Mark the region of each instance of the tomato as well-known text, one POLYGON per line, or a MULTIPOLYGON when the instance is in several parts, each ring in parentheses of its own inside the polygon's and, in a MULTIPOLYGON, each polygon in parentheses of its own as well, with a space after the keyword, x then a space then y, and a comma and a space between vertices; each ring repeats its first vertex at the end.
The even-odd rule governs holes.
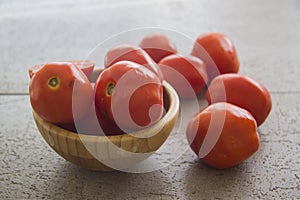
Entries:
POLYGON ((111 67, 110 66, 119 61, 121 61, 125 60, 134 62, 144 66, 153 72, 162 80, 163 80, 162 73, 157 65, 152 59, 142 48, 131 45, 120 45, 109 50, 106 55, 104 64, 106 68, 111 67))
POLYGON ((117 124, 116 124, 105 115, 105 113, 96 108, 97 112, 96 111, 97 115, 98 121, 100 125, 102 132, 102 136, 103 134, 103 133, 107 136, 117 135, 121 135, 126 133, 125 132, 119 128, 117 124))
POLYGON ((229 168, 238 164, 248 158, 258 150, 260 142, 257 130, 256 122, 252 115, 246 110, 228 103, 217 103, 209 106, 197 114, 189 121, 186 134, 191 148, 199 157, 203 162, 212 167, 219 169, 229 168))
POLYGON ((95 104, 98 109, 103 112, 123 130, 136 130, 150 126, 156 122, 161 118, 163 111, 163 88, 160 80, 154 73, 143 66, 133 62, 127 61, 120 61, 103 71, 98 78, 95 85, 95 104))
POLYGON ((96 108, 92 109, 91 108, 83 118, 79 120, 74 123, 66 124, 56 124, 60 127, 76 133, 87 135, 91 135, 102 136, 106 135, 107 136, 118 135, 125 134, 118 126, 107 117, 104 113, 100 111, 96 108))
POLYGON ((95 110, 89 110, 85 116, 83 118, 76 122, 65 124, 55 124, 62 128, 70 131, 76 133, 87 135, 104 136, 104 135, 108 136, 125 134, 118 126, 107 117, 104 113, 100 111, 96 108, 93 109, 95 110))
POLYGON ((271 111, 272 103, 270 94, 266 87, 261 83, 254 79, 243 75, 235 74, 223 74, 213 79, 210 85, 206 94, 206 97, 209 103, 209 104, 219 102, 226 102, 234 104, 247 110, 253 115, 259 127, 266 119, 271 111))
POLYGON ((73 113, 78 119, 83 117, 88 110, 93 100, 93 90, 91 84, 84 73, 75 65, 69 62, 54 62, 43 65, 39 70, 37 70, 30 81, 29 89, 31 105, 36 113, 46 120, 53 123, 64 123, 66 124, 74 122, 73 113))
POLYGON ((33 76, 36 72, 37 71, 45 64, 39 64, 34 66, 29 68, 28 73, 30 78, 34 77, 33 76))
POLYGON ((147 52, 156 63, 157 63, 162 59, 167 56, 172 54, 176 54, 177 52, 177 50, 174 44, 172 44, 168 38, 163 34, 155 33, 157 34, 152 34, 147 36, 143 38, 139 45, 139 46, 147 52))
POLYGON ((67 61, 65 62, 70 62, 74 64, 83 71, 83 72, 88 78, 91 75, 95 66, 96 65, 92 62, 88 60, 73 60, 71 61, 67 61))
MULTIPOLYGON (((85 75, 89 77, 92 74, 95 64, 88 60, 73 60, 71 61, 60 61, 63 62, 70 62, 80 68, 85 74, 85 75)), ((34 66, 30 68, 29 67, 28 74, 29 72, 29 77, 32 78, 32 77, 36 71, 40 69, 44 64, 39 64, 34 66)))
POLYGON ((221 33, 214 32, 202 35, 197 38, 191 54, 191 55, 196 56, 200 58, 205 62, 207 69, 208 75, 210 80, 220 74, 229 73, 237 73, 239 70, 239 62, 235 46, 230 39, 221 33), (212 60, 212 62, 205 53, 202 48, 208 53, 212 60))
POLYGON ((205 86, 207 82, 207 74, 205 64, 199 58, 192 56, 183 56, 175 54, 166 57, 162 59, 159 63, 159 65, 163 73, 164 79, 172 85, 177 92, 181 98, 188 98, 195 97, 205 86))

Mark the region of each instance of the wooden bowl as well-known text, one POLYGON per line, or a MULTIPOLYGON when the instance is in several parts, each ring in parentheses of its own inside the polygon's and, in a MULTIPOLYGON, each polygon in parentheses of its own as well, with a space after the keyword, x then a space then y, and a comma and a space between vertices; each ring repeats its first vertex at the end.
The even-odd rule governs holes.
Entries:
POLYGON ((165 142, 173 128, 178 117, 179 111, 179 99, 175 91, 167 82, 163 82, 165 103, 168 105, 166 112, 160 121, 148 128, 128 134, 117 135, 113 136, 101 136, 85 135, 72 132, 50 123, 42 119, 38 114, 33 111, 33 116, 39 131, 49 146, 57 152, 60 156, 73 163, 87 169, 105 171, 116 170, 120 170, 131 167, 147 158, 159 148, 165 142))

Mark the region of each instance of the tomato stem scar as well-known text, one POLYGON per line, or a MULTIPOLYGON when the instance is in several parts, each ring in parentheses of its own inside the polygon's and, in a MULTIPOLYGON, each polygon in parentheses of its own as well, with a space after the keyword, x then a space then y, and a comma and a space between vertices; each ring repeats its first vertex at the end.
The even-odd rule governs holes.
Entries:
POLYGON ((115 87, 115 84, 111 82, 107 84, 106 90, 106 94, 107 96, 111 96, 115 87))
POLYGON ((54 76, 55 77, 50 77, 48 80, 48 85, 50 89, 54 90, 58 89, 60 85, 60 81, 58 77, 54 76))

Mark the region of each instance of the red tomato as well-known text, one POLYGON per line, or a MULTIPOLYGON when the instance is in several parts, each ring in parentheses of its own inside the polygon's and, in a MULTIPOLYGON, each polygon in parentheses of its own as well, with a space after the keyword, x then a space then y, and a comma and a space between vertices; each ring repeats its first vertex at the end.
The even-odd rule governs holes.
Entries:
POLYGON ((92 62, 88 60, 73 60, 71 61, 67 61, 65 62, 70 62, 74 64, 83 71, 86 76, 89 77, 92 73, 95 66, 96 65, 92 62))
POLYGON ((252 78, 245 76, 237 74, 223 74, 213 79, 208 89, 206 96, 209 104, 219 102, 228 102, 243 108, 249 111, 253 115, 257 122, 258 126, 262 124, 265 121, 271 110, 272 105, 271 98, 270 94, 267 89, 263 84, 252 78))
POLYGON ((34 77, 33 76, 36 72, 37 71, 45 64, 39 64, 34 66, 29 68, 28 73, 30 78, 34 77))
POLYGON ((239 69, 239 62, 237 54, 235 47, 229 38, 224 35, 220 33, 212 32, 214 33, 205 34, 198 37, 193 48, 191 55, 196 56, 200 58, 205 62, 207 69, 208 75, 210 80, 220 74, 229 73, 237 73, 239 69), (208 57, 202 48, 207 52, 213 61, 213 63, 208 57))
POLYGON ((157 64, 161 59, 162 59, 167 56, 172 54, 176 54, 177 52, 177 50, 174 44, 172 44, 168 38, 164 34, 160 34, 159 33, 155 34, 152 34, 147 36, 143 38, 139 46, 145 50, 157 64))
POLYGON ((123 61, 125 60, 134 62, 144 66, 153 72, 162 80, 163 80, 162 73, 157 65, 152 59, 144 50, 139 47, 138 47, 131 45, 120 45, 109 50, 106 55, 104 64, 106 69, 107 68, 119 61, 123 61))
POLYGON ((192 149, 199 157, 203 162, 215 168, 220 169, 228 168, 236 165, 248 158, 258 150, 260 141, 259 142, 259 137, 255 120, 251 114, 246 110, 228 103, 217 103, 209 106, 202 111, 196 114, 189 122, 187 129, 187 138, 192 149))
POLYGON ((205 86, 207 82, 207 74, 206 70, 205 65, 199 58, 192 56, 183 56, 174 54, 166 57, 162 59, 159 63, 159 65, 163 73, 164 79, 172 85, 177 92, 181 98, 188 98, 195 97, 205 86))
POLYGON ((100 110, 96 108, 97 112, 97 115, 100 126, 103 133, 107 136, 118 135, 125 134, 125 132, 120 129, 117 124, 116 124, 106 116, 104 112, 98 111, 100 110))
MULTIPOLYGON (((75 60, 71 61, 61 61, 64 62, 71 62, 71 63, 76 65, 79 68, 85 73, 85 75, 89 77, 93 71, 95 64, 90 61, 86 60, 75 60)), ((29 72, 29 77, 32 78, 32 77, 36 71, 40 69, 44 64, 38 64, 40 65, 36 65, 30 68, 29 67, 28 74, 29 72)))
POLYGON ((77 66, 67 62, 66 63, 60 62, 54 62, 43 65, 39 70, 35 72, 30 82, 30 100, 34 111, 47 121, 54 123, 74 123, 73 114, 75 114, 78 118, 83 117, 88 110, 93 100, 93 90, 91 85, 86 76, 77 66))
POLYGON ((92 110, 93 105, 92 104, 91 108, 87 114, 81 119, 74 123, 68 124, 56 124, 60 127, 76 133, 87 135, 91 135, 102 136, 106 135, 107 136, 118 135, 125 134, 123 131, 102 112, 95 108, 92 110))
POLYGON ((161 117, 163 112, 163 88, 160 79, 152 72, 143 66, 133 62, 127 61, 121 61, 116 63, 102 72, 96 82, 95 89, 95 103, 97 108, 103 112, 123 130, 135 130, 147 127, 158 121, 161 117))

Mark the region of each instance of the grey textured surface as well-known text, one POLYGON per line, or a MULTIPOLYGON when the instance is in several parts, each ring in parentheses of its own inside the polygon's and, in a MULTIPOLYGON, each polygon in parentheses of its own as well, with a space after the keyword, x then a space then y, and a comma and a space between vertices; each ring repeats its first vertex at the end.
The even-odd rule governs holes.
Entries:
POLYGON ((300 53, 300 1, 296 0, 281 1, 277 0, 252 1, 248 0, 241 1, 235 0, 222 1, 216 0, 185 1, 181 0, 142 1, 136 0, 111 1, 81 0, 74 2, 68 0, 40 1, 36 0, 24 1, 1 0, 0 5, 0 154, 0 199, 142 199, 211 199, 216 198, 233 199, 300 199, 300 124, 299 120, 300 112, 300 53), (38 132, 33 121, 29 102, 27 69, 34 64, 64 59, 83 59, 98 43, 119 32, 146 26, 168 28, 184 34, 193 39, 202 33, 213 31, 223 32, 234 41, 241 61, 241 73, 254 76, 261 81, 270 89, 273 101, 273 109, 267 121, 259 129, 262 143, 258 152, 248 160, 233 168, 226 170, 215 170, 207 167, 197 160, 196 156, 189 150, 168 167, 150 173, 136 174, 118 172, 104 173, 87 171, 65 161, 49 148, 38 132))

